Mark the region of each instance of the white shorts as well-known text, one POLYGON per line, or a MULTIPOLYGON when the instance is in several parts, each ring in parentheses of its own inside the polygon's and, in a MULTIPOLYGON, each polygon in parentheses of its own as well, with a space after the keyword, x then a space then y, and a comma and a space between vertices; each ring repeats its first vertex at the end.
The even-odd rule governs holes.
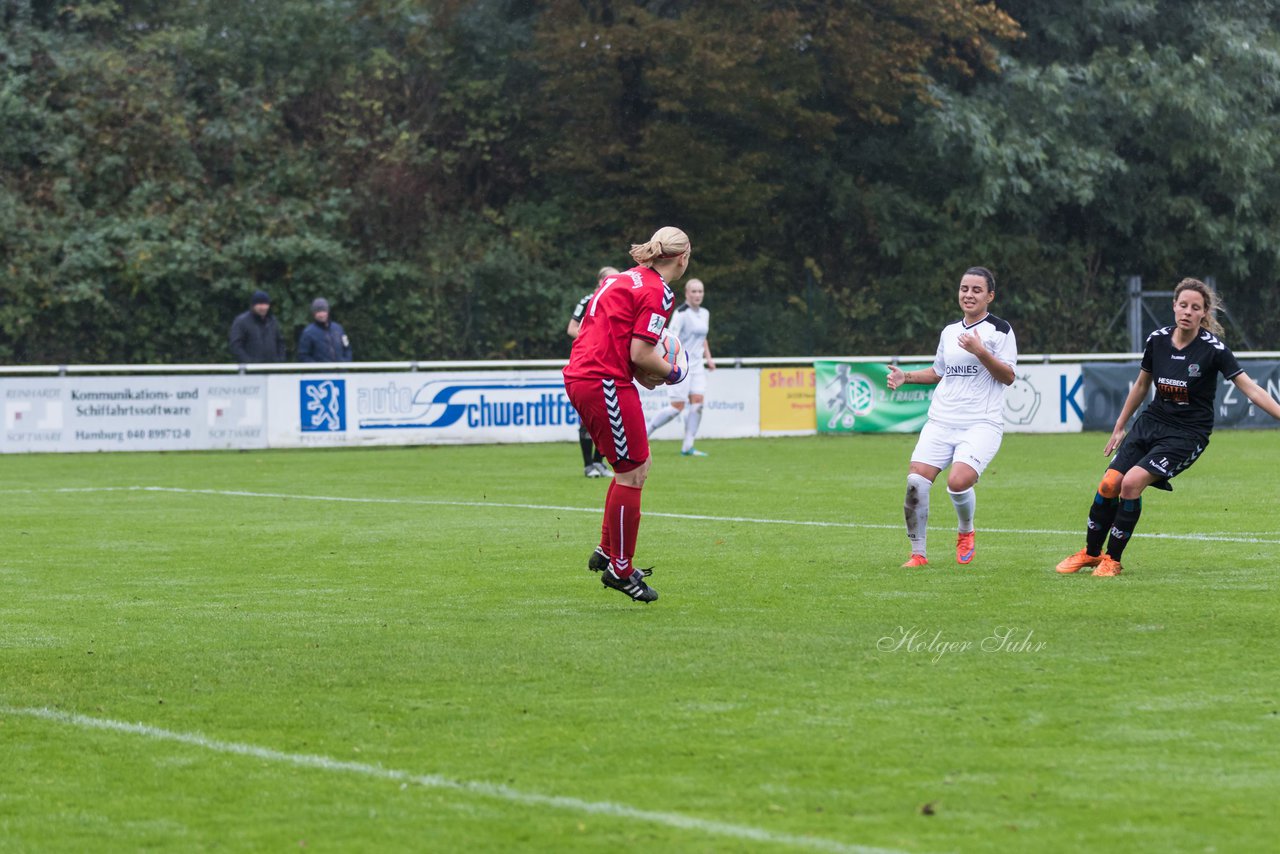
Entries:
POLYGON ((677 401, 682 401, 693 395, 705 396, 707 381, 707 372, 704 361, 700 359, 696 361, 691 360, 688 378, 677 385, 670 386, 670 400, 677 401))
POLYGON ((961 462, 973 468, 980 476, 999 450, 1003 435, 1003 429, 990 424, 980 424, 962 428, 941 426, 932 421, 926 421, 910 460, 944 470, 954 462, 961 462))

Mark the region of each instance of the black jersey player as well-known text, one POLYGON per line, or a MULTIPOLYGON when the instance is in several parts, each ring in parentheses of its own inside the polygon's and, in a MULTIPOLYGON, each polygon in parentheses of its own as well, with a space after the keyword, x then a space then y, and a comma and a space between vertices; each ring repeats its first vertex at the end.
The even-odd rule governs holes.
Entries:
MULTIPOLYGON (((584 473, 587 478, 613 477, 613 474, 604 462, 602 454, 595 446, 586 428, 580 422, 579 427, 579 441, 584 464, 584 473)), ((570 338, 576 339, 587 307, 594 295, 594 291, 582 297, 573 311, 566 330, 570 338)), ((606 277, 619 273, 615 267, 605 266, 597 272, 597 287, 606 277)))
POLYGON ((1137 525, 1141 510, 1141 494, 1147 486, 1171 490, 1170 480, 1190 466, 1206 450, 1214 423, 1213 407, 1219 375, 1233 382, 1254 405, 1280 420, 1280 405, 1241 369, 1233 353, 1218 336, 1222 330, 1216 319, 1217 299, 1213 290, 1196 279, 1183 279, 1176 288, 1173 302, 1175 325, 1156 330, 1148 337, 1139 374, 1124 404, 1103 454, 1116 453, 1102 478, 1089 513, 1085 548, 1057 564, 1058 573, 1073 573, 1091 567, 1095 576, 1116 576, 1122 572, 1121 557, 1137 525), (1157 393, 1125 436, 1125 426, 1154 384, 1157 393))

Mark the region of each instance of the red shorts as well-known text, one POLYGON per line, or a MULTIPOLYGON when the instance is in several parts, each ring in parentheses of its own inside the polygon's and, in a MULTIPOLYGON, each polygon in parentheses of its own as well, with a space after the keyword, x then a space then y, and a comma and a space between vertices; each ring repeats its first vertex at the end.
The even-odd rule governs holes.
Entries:
POLYGON ((612 379, 582 379, 566 381, 566 393, 599 451, 609 460, 615 471, 624 472, 634 470, 644 463, 650 455, 645 417, 637 388, 632 382, 620 383, 612 379))

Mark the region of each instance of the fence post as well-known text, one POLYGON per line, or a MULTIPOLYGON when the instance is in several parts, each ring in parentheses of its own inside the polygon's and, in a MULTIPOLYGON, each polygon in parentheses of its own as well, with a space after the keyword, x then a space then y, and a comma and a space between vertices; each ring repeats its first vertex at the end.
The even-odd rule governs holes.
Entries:
POLYGON ((1142 319, 1143 306, 1142 302, 1143 296, 1141 276, 1130 276, 1128 280, 1129 306, 1129 323, 1130 345, 1129 352, 1142 352, 1145 342, 1142 319))

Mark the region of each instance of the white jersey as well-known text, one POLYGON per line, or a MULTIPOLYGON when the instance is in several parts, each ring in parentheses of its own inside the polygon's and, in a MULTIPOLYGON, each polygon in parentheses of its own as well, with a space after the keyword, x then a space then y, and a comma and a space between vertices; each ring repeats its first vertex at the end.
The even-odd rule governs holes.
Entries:
POLYGON ((709 312, 705 307, 692 308, 687 302, 681 304, 673 314, 669 328, 679 339, 681 343, 688 352, 691 370, 699 370, 704 366, 705 354, 705 346, 709 330, 709 312))
POLYGON ((1003 430, 1005 385, 995 379, 975 355, 963 349, 957 339, 966 332, 975 332, 980 335, 985 347, 997 360, 1016 368, 1017 358, 1016 340, 1010 323, 989 314, 975 324, 967 327, 963 320, 949 325, 942 330, 932 369, 942 378, 933 395, 928 416, 930 421, 949 427, 964 427, 984 423, 995 425, 1003 430))

